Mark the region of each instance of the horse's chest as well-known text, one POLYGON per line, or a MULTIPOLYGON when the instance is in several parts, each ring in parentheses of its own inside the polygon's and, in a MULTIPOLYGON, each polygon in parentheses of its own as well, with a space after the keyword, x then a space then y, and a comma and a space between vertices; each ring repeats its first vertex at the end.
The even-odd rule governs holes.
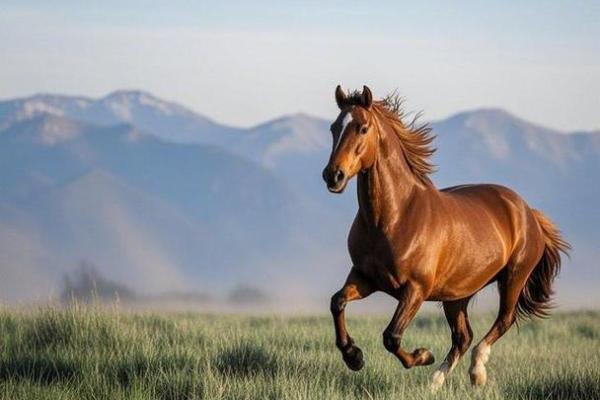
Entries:
POLYGON ((391 250, 387 246, 374 244, 372 246, 364 247, 360 251, 356 251, 352 258, 357 269, 367 277, 381 290, 387 291, 397 289, 405 279, 403 276, 403 269, 395 259, 391 250))
POLYGON ((390 225, 384 229, 380 227, 369 227, 362 219, 356 218, 348 238, 349 251, 354 266, 380 290, 390 292, 396 289, 406 282, 410 269, 407 265, 413 260, 409 255, 411 246, 409 238, 405 235, 400 235, 399 230, 390 225))

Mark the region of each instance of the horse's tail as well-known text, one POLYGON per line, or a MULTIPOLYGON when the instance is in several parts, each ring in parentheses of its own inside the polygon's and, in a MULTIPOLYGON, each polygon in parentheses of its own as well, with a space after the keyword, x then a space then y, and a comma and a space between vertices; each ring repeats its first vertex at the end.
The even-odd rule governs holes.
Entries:
POLYGON ((569 243, 562 238, 560 232, 550 219, 541 212, 534 209, 532 211, 542 231, 545 243, 545 248, 542 257, 530 275, 527 282, 520 295, 517 306, 517 315, 522 319, 534 317, 538 317, 542 318, 547 317, 552 307, 551 299, 554 292, 552 286, 554 280, 560 270, 561 264, 561 253, 567 255, 571 247, 569 243))

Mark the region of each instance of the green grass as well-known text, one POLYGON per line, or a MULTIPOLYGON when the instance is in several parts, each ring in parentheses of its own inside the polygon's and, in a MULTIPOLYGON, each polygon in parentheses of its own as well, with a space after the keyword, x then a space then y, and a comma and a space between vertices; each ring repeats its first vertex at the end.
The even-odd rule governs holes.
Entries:
MULTIPOLYGON (((67 309, 48 308, 28 311, 0 310, 0 398, 11 399, 358 399, 463 399, 467 398, 488 399, 512 398, 537 399, 600 399, 600 313, 588 312, 557 314, 549 320, 522 323, 519 329, 514 328, 493 347, 488 368, 488 385, 481 389, 472 389, 467 374, 469 356, 465 357, 437 394, 429 391, 430 376, 449 348, 449 331, 441 313, 417 317, 405 335, 404 346, 409 349, 423 346, 432 350, 438 359, 435 365, 404 370, 399 362, 383 348, 381 334, 388 320, 383 317, 349 318, 349 329, 367 359, 364 369, 357 373, 347 370, 335 347, 330 317, 261 317, 184 314, 139 314, 75 307, 67 309)), ((478 340, 490 326, 494 316, 488 314, 471 317, 478 340)))

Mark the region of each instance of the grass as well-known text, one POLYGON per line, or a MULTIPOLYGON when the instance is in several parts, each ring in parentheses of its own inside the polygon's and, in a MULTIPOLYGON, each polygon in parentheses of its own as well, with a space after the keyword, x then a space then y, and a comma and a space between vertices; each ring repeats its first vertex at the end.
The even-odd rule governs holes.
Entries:
MULTIPOLYGON (((395 358, 384 350, 380 337, 388 318, 378 317, 349 318, 349 330, 366 355, 366 366, 358 373, 347 370, 335 347, 330 317, 262 317, 185 314, 132 314, 93 308, 73 307, 66 309, 49 308, 25 311, 0 309, 0 398, 7 399, 392 399, 466 399, 587 399, 600 398, 600 311, 557 314, 549 320, 522 323, 519 329, 514 328, 493 347, 488 368, 488 385, 481 389, 472 389, 467 374, 469 357, 465 357, 440 391, 434 394, 429 391, 429 381, 435 367, 416 367, 406 372, 395 358)), ((441 313, 417 317, 406 334, 404 344, 409 349, 424 346, 433 350, 439 364, 449 348, 449 331, 441 313)), ((494 316, 487 314, 472 317, 476 338, 481 337, 490 326, 494 316)))

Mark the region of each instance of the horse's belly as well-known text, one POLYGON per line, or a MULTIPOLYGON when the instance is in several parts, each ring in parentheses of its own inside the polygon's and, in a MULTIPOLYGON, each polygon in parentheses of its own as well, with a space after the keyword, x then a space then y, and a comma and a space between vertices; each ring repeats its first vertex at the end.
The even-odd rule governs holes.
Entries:
POLYGON ((438 271, 437 278, 428 300, 445 301, 456 300, 471 296, 493 281, 496 276, 505 266, 507 261, 500 253, 484 261, 458 264, 451 268, 445 268, 445 271, 438 271))

